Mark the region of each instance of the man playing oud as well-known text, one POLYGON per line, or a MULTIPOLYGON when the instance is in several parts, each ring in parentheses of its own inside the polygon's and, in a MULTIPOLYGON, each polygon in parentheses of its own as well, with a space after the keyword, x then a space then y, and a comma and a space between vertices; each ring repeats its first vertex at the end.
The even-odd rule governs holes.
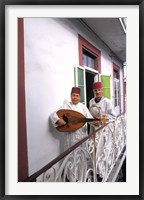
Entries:
MULTIPOLYGON (((80 102, 80 88, 78 87, 72 87, 71 92, 71 102, 66 103, 59 109, 68 109, 76 111, 82 114, 87 118, 93 118, 93 117, 90 113, 87 107, 81 103, 80 102)), ((66 140, 67 146, 68 148, 76 143, 88 135, 87 131, 87 127, 85 123, 84 126, 75 131, 66 133, 65 132, 66 136, 66 140)), ((53 112, 50 116, 52 123, 54 127, 63 126, 67 123, 63 120, 65 119, 59 118, 59 117, 56 112, 53 112)), ((94 125, 94 122, 93 123, 94 125)))

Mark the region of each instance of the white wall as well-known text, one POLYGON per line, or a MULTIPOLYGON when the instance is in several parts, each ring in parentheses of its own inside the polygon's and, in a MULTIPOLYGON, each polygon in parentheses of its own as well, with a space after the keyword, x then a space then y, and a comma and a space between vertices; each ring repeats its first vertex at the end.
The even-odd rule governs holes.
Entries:
POLYGON ((94 45, 101 51, 102 55, 101 63, 103 72, 108 75, 112 73, 112 61, 106 52, 106 50, 101 41, 83 26, 75 19, 67 20, 69 19, 43 18, 24 18, 24 31, 25 75, 26 101, 26 117, 27 129, 28 151, 29 175, 35 172, 59 155, 62 150, 62 142, 64 133, 58 133, 52 126, 49 120, 49 114, 58 109, 64 102, 70 100, 70 91, 72 86, 74 86, 74 66, 79 63, 78 54, 78 33, 94 45))
POLYGON ((42 167, 57 156, 60 151, 60 135, 53 134, 54 130, 49 121, 49 117, 50 113, 59 108, 65 100, 69 100, 71 87, 74 85, 74 77, 73 73, 74 64, 78 62, 77 35, 74 35, 71 30, 65 28, 58 23, 57 20, 52 19, 34 18, 25 18, 24 23, 25 66, 25 76, 26 98, 26 111, 28 146, 29 174, 33 173, 42 167))

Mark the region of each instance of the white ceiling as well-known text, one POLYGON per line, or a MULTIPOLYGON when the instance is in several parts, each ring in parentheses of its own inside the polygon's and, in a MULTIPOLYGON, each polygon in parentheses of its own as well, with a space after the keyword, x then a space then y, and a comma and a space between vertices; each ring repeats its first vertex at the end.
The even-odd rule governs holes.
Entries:
POLYGON ((120 18, 81 18, 81 21, 87 25, 93 32, 98 35, 98 36, 111 50, 122 62, 126 62, 126 33, 119 19, 120 18))

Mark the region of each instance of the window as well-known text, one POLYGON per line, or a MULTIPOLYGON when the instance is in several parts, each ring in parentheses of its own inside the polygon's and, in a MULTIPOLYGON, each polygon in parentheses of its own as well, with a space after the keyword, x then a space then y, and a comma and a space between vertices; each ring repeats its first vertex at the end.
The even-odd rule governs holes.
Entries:
POLYGON ((85 68, 80 66, 76 66, 75 69, 75 76, 76 84, 75 85, 79 87, 80 87, 81 91, 81 97, 80 102, 84 104, 86 104, 85 89, 85 84, 86 86, 85 81, 85 68))
POLYGON ((113 70, 114 80, 114 97, 115 107, 116 107, 120 106, 120 93, 119 78, 119 68, 116 64, 112 65, 114 66, 114 72, 113 70))
POLYGON ((79 34, 78 40, 79 38, 79 64, 80 66, 84 66, 84 65, 88 67, 98 71, 100 74, 101 72, 101 54, 100 50, 99 50, 95 47, 82 37, 79 34))
POLYGON ((77 68, 78 72, 78 87, 80 87, 81 91, 81 97, 80 102, 84 103, 85 102, 84 93, 84 84, 85 86, 84 81, 84 70, 80 68, 77 68))
POLYGON ((85 49, 83 49, 82 60, 82 65, 83 65, 87 66, 96 70, 98 70, 98 66, 97 57, 98 56, 94 55, 85 49))
POLYGON ((94 79, 94 77, 99 76, 98 74, 101 73, 101 52, 95 47, 82 37, 79 34, 78 38, 79 52, 79 65, 75 67, 75 85, 81 88, 81 98, 80 102, 86 105, 88 105, 89 100, 93 97, 93 91, 92 86, 94 79))
POLYGON ((119 106, 119 80, 115 78, 114 79, 114 87, 115 101, 115 107, 119 106))

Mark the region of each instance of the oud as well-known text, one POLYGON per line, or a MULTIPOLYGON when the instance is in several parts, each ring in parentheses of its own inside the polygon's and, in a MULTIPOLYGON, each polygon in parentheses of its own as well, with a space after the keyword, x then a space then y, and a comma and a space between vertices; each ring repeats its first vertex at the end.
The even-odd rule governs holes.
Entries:
POLYGON ((65 109, 60 109, 62 110, 58 110, 57 113, 58 117, 63 119, 66 123, 65 125, 56 127, 57 130, 61 132, 68 132, 75 131, 83 126, 85 126, 83 125, 87 122, 97 121, 95 120, 100 121, 100 124, 103 125, 107 123, 108 118, 104 115, 102 116, 104 117, 97 116, 99 117, 93 118, 87 118, 82 114, 76 111, 65 109))

